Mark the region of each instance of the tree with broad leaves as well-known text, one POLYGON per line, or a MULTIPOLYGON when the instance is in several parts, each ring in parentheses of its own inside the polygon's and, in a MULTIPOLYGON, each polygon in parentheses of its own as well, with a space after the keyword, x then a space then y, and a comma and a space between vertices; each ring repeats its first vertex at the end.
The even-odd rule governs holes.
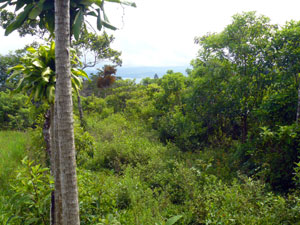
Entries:
POLYGON ((271 74, 271 69, 268 64, 269 62, 265 60, 268 56, 269 53, 265 50, 269 45, 272 32, 276 29, 276 26, 271 25, 269 18, 262 16, 257 16, 255 12, 248 12, 241 14, 237 14, 233 16, 233 22, 229 25, 220 33, 206 35, 195 40, 201 45, 201 49, 199 52, 199 60, 204 63, 208 62, 212 59, 216 59, 230 63, 232 66, 232 72, 237 76, 233 76, 232 81, 232 94, 234 101, 239 103, 238 111, 236 116, 240 120, 241 134, 242 141, 245 142, 248 134, 249 126, 249 120, 253 111, 261 101, 263 96, 264 90, 269 84, 271 78, 266 74, 271 74))
MULTIPOLYGON (((86 30, 87 26, 82 26, 79 39, 77 40, 72 39, 71 46, 77 51, 77 55, 81 58, 82 64, 82 69, 96 66, 99 62, 104 61, 109 61, 116 65, 121 66, 123 61, 120 58, 121 52, 115 50, 110 47, 115 38, 111 35, 108 35, 105 31, 100 34, 95 33, 94 30, 87 29, 86 30)), ((25 23, 17 29, 19 36, 23 37, 27 35, 37 36, 42 39, 43 39, 49 35, 48 31, 44 29, 43 30, 38 27, 38 21, 32 21, 29 23, 25 23)), ((12 23, 17 16, 16 12, 12 12, 5 9, 0 10, 0 26, 5 29, 12 23)))
MULTIPOLYGON (((96 66, 101 61, 109 60, 116 65, 120 66, 123 62, 120 58, 121 53, 115 50, 110 47, 114 39, 113 36, 108 36, 105 31, 100 35, 88 31, 87 26, 89 23, 86 24, 81 21, 79 25, 77 22, 76 17, 71 17, 71 24, 73 24, 74 34, 76 40, 71 40, 71 46, 76 49, 78 55, 82 60, 82 64, 81 69, 96 66), (79 36, 75 36, 76 33, 79 36)), ((19 17, 15 12, 11 12, 5 9, 0 10, 0 25, 7 30, 16 28, 20 36, 24 36, 27 34, 36 35, 43 39, 45 34, 50 32, 50 37, 53 36, 52 26, 46 26, 52 28, 47 30, 41 25, 45 19, 45 24, 51 24, 52 20, 43 17, 44 14, 48 14, 47 10, 54 11, 49 6, 47 2, 44 2, 42 8, 47 12, 42 12, 34 19, 29 17, 30 13, 28 14, 29 20, 24 21, 18 28, 11 26, 17 23, 19 17)), ((116 28, 110 25, 107 17, 104 12, 104 0, 100 5, 98 1, 75 1, 75 3, 71 1, 71 12, 81 10, 85 16, 93 16, 97 15, 97 28, 107 27, 114 30, 116 28), (89 8, 92 2, 98 2, 99 8, 95 10, 93 10, 94 5, 89 8), (100 8, 102 11, 104 21, 101 20, 101 16, 97 14, 100 8)), ((83 117, 83 111, 81 105, 81 99, 80 94, 78 91, 77 96, 80 124, 84 129, 86 123, 83 117)), ((16 4, 15 11, 18 11, 22 4, 16 4)), ((125 2, 125 4, 134 6, 134 3, 125 2)), ((84 20, 84 16, 79 18, 84 20)), ((118 1, 109 1, 112 2, 120 2, 118 1)), ((10 4, 14 3, 7 3, 10 4)))
MULTIPOLYGON (((50 128, 51 120, 54 108, 55 90, 56 77, 55 76, 55 44, 53 40, 49 46, 40 45, 37 49, 31 47, 27 48, 27 54, 19 59, 20 64, 10 67, 7 71, 10 75, 7 81, 13 83, 17 82, 17 85, 11 93, 18 93, 22 92, 30 95, 28 101, 33 100, 36 102, 47 102, 50 108, 45 115, 45 119, 44 128, 50 128)), ((81 63, 76 55, 76 51, 71 48, 71 66, 72 64, 71 74, 72 88, 77 94, 82 85, 82 77, 88 78, 87 74, 82 70, 77 68, 81 63)), ((50 129, 46 129, 42 131, 45 135, 44 138, 46 142, 46 150, 50 160, 50 129)))
MULTIPOLYGON (((15 30, 19 29, 21 27, 26 25, 39 28, 42 30, 48 30, 53 36, 55 29, 55 22, 54 18, 55 8, 52 0, 16 0, 18 1, 10 0, 0 0, 1 5, 0 9, 4 9, 8 6, 14 6, 16 12, 21 11, 11 23, 6 26, 5 34, 8 35, 15 30)), ((125 5, 136 7, 135 3, 125 1, 117 0, 70 0, 70 31, 74 36, 76 40, 78 40, 82 27, 86 28, 85 17, 91 16, 97 18, 97 29, 100 31, 102 27, 114 30, 118 29, 110 24, 109 20, 105 12, 104 7, 104 3, 107 2, 119 3, 125 5)))
POLYGON ((279 87, 279 89, 285 89, 288 83, 294 87, 298 92, 298 96, 296 116, 295 120, 298 126, 300 118, 300 81, 299 77, 300 69, 300 63, 299 65, 300 56, 299 52, 300 46, 300 22, 290 21, 285 24, 282 28, 276 32, 272 41, 274 47, 272 48, 273 52, 273 56, 276 62, 274 66, 276 66, 277 70, 281 72, 282 74, 281 80, 283 81, 279 87))
MULTIPOLYGON (((35 21, 39 21, 39 27, 48 29, 52 35, 55 35, 55 53, 56 81, 54 115, 54 126, 51 128, 52 132, 51 150, 53 154, 51 162, 54 166, 55 190, 55 213, 53 224, 75 225, 80 224, 79 217, 78 195, 76 169, 74 136, 72 108, 73 108, 72 100, 70 55, 70 44, 71 34, 74 34, 75 39, 79 38, 81 29, 84 24, 84 17, 89 16, 93 16, 97 18, 97 29, 101 30, 102 26, 113 30, 117 29, 110 24, 104 10, 104 0, 55 0, 54 6, 52 0, 19 0, 15 1, 9 0, 0 0, 3 4, 1 8, 8 6, 15 6, 16 11, 22 10, 13 22, 7 26, 5 33, 7 35, 20 27, 26 22, 35 21)), ((134 3, 122 2, 119 0, 106 0, 106 2, 114 2, 134 6, 134 3)))

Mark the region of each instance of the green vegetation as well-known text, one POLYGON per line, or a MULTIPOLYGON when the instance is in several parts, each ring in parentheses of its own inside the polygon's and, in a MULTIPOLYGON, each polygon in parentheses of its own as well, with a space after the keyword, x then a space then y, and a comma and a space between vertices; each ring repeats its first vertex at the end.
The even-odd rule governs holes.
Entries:
POLYGON ((22 132, 12 131, 0 131, 0 144, 1 148, 0 155, 0 186, 2 191, 5 191, 9 189, 8 183, 7 181, 12 178, 13 178, 12 174, 15 169, 20 165, 20 161, 26 156, 26 146, 28 146, 28 139, 30 135, 22 132))
MULTIPOLYGON (((28 102, 32 99, 37 102, 42 101, 54 104, 55 92, 55 85, 56 81, 55 72, 55 42, 53 41, 49 43, 49 46, 40 45, 38 49, 31 47, 27 48, 27 54, 23 57, 20 58, 21 63, 13 67, 7 69, 8 73, 13 72, 7 80, 7 81, 12 82, 18 82, 18 84, 12 93, 17 93, 21 92, 26 93, 30 93, 28 102)), ((76 65, 80 65, 80 61, 74 49, 71 49, 70 53, 71 55, 71 67, 72 65, 71 74, 72 87, 77 93, 80 88, 82 82, 81 77, 86 77, 87 79, 87 74, 83 71, 74 67, 76 67, 76 65)))
MULTIPOLYGON (((183 152, 171 143, 165 145, 159 142, 157 132, 145 127, 141 121, 128 119, 123 113, 116 113, 103 119, 92 116, 88 118, 88 131, 84 132, 77 124, 75 130, 77 150, 80 207, 82 224, 162 224, 174 215, 183 215, 177 224, 214 224, 218 223, 231 224, 279 224, 295 224, 299 219, 300 204, 298 195, 290 193, 288 197, 278 196, 268 190, 263 181, 250 178, 240 174, 231 180, 218 178, 218 175, 228 173, 222 164, 215 163, 213 158, 226 152, 213 153, 211 149, 199 153, 183 152)), ((46 171, 36 164, 40 159, 32 152, 31 158, 36 160, 34 164, 26 159, 15 174, 19 174, 16 179, 6 182, 14 193, 5 194, 6 204, 3 210, 3 222, 15 214, 19 216, 11 219, 16 225, 28 218, 36 218, 27 224, 43 224, 42 220, 49 220, 48 210, 50 193, 50 181, 46 171), (36 185, 39 193, 38 197, 32 194, 32 185, 36 185), (33 210, 26 211, 27 207, 33 210), (19 199, 20 194, 24 197, 19 199), (40 206, 36 207, 37 201, 40 206), (40 211, 35 211, 38 207, 40 211)))
POLYGON ((6 216, 5 208, 7 203, 7 196, 13 194, 11 187, 12 182, 16 174, 15 170, 20 167, 21 161, 26 155, 26 146, 28 146, 28 140, 30 137, 30 135, 22 132, 14 131, 0 131, 0 173, 0 187, 1 191, 0 198, 0 220, 2 224, 10 218, 6 216))
POLYGON ((28 101, 28 97, 20 94, 12 96, 10 93, 6 92, 0 92, 0 125, 1 129, 11 129, 20 130, 25 129, 33 125, 34 121, 35 112, 34 107, 30 104, 25 105, 27 104, 24 103, 28 101))
MULTIPOLYGON (((299 84, 298 67, 299 47, 296 40, 300 37, 300 23, 291 21, 281 28, 270 23, 268 18, 250 12, 234 16, 232 24, 228 25, 222 32, 197 38, 200 47, 199 56, 191 63, 193 67, 186 76, 169 70, 162 78, 147 78, 139 84, 129 80, 117 79, 110 74, 110 85, 98 85, 105 76, 105 70, 91 77, 92 83, 83 83, 81 105, 85 115, 85 126, 81 128, 75 104, 75 136, 81 224, 126 224, 185 225, 210 224, 299 224, 300 218, 300 180, 299 145, 300 141, 298 88, 299 84)), ((25 95, 9 96, 8 92, 0 92, 1 129, 27 130, 32 127, 28 134, 12 131, 0 131, 1 154, 0 186, 5 191, 0 193, 0 221, 5 224, 48 224, 50 201, 53 183, 46 161, 46 147, 42 136, 43 110, 36 110, 31 103, 24 105, 25 95)))

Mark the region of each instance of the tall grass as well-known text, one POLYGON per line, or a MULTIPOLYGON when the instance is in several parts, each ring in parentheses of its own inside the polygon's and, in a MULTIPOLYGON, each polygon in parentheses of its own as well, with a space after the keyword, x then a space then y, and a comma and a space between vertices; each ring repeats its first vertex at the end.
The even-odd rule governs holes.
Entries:
POLYGON ((21 159, 25 157, 25 153, 26 147, 29 141, 29 134, 21 132, 15 131, 0 131, 0 190, 4 191, 8 191, 9 187, 9 180, 13 178, 13 174, 16 168, 18 168, 21 163, 21 159))
POLYGON ((7 211, 6 206, 7 208, 7 202, 12 191, 10 186, 12 179, 14 179, 16 175, 15 172, 21 164, 21 159, 25 157, 26 153, 26 146, 29 140, 29 134, 23 132, 13 131, 0 131, 0 224, 5 224, 9 219, 5 212, 7 211))

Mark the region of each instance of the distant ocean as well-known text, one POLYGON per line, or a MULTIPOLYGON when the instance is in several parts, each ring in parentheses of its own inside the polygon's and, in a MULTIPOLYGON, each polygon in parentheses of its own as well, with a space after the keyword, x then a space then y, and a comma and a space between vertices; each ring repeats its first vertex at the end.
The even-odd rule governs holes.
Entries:
MULTIPOLYGON (((122 77, 122 79, 135 79, 136 83, 142 82, 141 81, 141 80, 147 77, 152 78, 154 78, 155 74, 159 75, 157 76, 160 77, 164 76, 168 70, 172 70, 175 72, 179 72, 185 75, 187 75, 186 70, 190 67, 186 66, 177 66, 173 67, 118 67, 117 70, 117 76, 122 77)), ((95 69, 87 69, 86 71, 88 74, 95 73, 98 71, 95 69)))

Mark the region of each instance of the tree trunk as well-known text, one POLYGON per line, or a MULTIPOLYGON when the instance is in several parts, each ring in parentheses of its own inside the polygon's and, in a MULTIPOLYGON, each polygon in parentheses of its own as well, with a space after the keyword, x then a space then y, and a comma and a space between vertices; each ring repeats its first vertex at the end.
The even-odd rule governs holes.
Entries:
POLYGON ((56 55, 55 60, 57 80, 56 83, 56 98, 58 138, 58 150, 60 158, 61 183, 62 199, 63 225, 80 225, 79 216, 78 194, 77 183, 74 136, 73 121, 73 114, 72 91, 71 81, 70 58, 69 48, 70 48, 70 0, 55 0, 55 41, 56 45, 55 50, 56 55))
MULTIPOLYGON (((49 155, 50 172, 53 177, 55 177, 54 164, 54 157, 55 149, 54 144, 55 146, 54 140, 55 142, 54 133, 54 104, 52 104, 50 105, 49 114, 49 118, 50 126, 49 133, 50 137, 49 144, 49 151, 47 152, 49 155)), ((54 225, 56 224, 55 221, 55 193, 53 190, 51 193, 50 218, 50 225, 54 225)), ((45 128, 45 125, 44 126, 45 128)))
POLYGON ((51 141, 50 133, 51 121, 51 111, 52 110, 48 109, 44 116, 45 120, 43 127, 43 136, 45 143, 46 147, 45 152, 46 150, 46 164, 49 168, 50 166, 50 161, 51 155, 50 151, 51 141))
POLYGON ((62 206, 61 185, 61 178, 60 163, 60 159, 58 141, 58 132, 57 111, 57 104, 55 101, 55 105, 51 105, 51 157, 50 161, 51 167, 51 172, 55 182, 54 191, 52 192, 51 199, 51 225, 62 225, 62 206))

